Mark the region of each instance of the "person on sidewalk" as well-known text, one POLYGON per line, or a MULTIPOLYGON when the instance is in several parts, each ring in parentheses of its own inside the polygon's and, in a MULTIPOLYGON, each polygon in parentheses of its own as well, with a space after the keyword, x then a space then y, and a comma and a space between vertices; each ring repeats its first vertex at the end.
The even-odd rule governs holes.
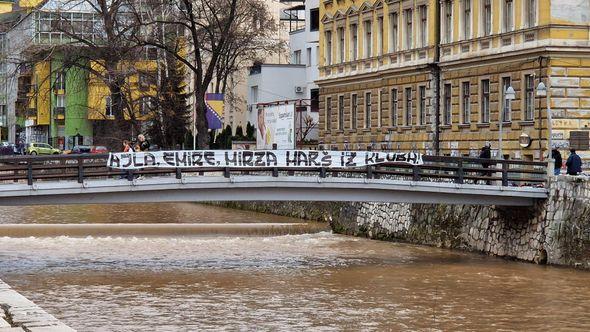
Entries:
POLYGON ((578 175, 582 173, 582 162, 580 157, 576 153, 575 149, 571 148, 573 149, 570 149, 570 153, 571 153, 566 163, 567 170, 567 174, 570 175, 578 175))
POLYGON ((557 176, 561 174, 561 169, 563 162, 561 154, 555 147, 554 149, 553 147, 551 156, 554 161, 554 175, 557 176))

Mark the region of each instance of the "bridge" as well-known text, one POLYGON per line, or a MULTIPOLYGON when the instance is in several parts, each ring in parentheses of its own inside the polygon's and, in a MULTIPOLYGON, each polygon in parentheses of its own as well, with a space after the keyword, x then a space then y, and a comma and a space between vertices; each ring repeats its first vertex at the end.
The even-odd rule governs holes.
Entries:
POLYGON ((57 155, 53 156, 21 156, 0 158, 0 206, 166 202, 243 201, 349 201, 460 204, 518 206, 531 206, 538 200, 547 199, 546 179, 547 163, 518 161, 436 156, 423 156, 424 163, 420 166, 392 162, 371 166, 348 168, 303 167, 295 169, 286 167, 260 167, 238 168, 227 167, 177 168, 151 168, 125 172, 107 167, 108 155, 57 155), (481 167, 488 164, 489 168, 481 167))

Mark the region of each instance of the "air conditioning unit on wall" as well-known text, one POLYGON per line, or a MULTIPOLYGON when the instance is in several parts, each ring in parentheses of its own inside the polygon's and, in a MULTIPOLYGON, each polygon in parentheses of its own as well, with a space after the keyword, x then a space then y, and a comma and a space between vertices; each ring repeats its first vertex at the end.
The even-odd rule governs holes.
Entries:
POLYGON ((300 94, 304 93, 305 89, 303 86, 295 86, 295 93, 300 94))

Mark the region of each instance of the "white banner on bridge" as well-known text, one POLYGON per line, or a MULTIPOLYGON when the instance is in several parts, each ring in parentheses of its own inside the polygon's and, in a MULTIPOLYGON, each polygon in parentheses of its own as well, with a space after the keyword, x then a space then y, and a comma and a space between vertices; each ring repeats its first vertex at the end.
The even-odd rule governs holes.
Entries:
POLYGON ((391 162, 415 165, 423 165, 422 155, 418 153, 381 152, 375 151, 326 151, 304 150, 266 150, 262 151, 234 150, 195 150, 193 151, 164 151, 125 153, 111 153, 107 162, 108 167, 118 169, 167 168, 189 168, 222 167, 242 168, 255 167, 280 167, 295 168, 314 167, 337 168, 350 168, 374 165, 391 162))

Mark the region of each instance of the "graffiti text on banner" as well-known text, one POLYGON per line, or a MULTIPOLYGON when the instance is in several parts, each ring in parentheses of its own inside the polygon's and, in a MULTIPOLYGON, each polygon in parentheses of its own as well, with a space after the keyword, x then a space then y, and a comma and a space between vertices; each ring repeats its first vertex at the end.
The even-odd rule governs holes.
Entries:
POLYGON ((393 162, 419 165, 423 164, 422 155, 418 153, 383 152, 373 151, 326 151, 304 150, 267 150, 263 151, 207 150, 196 150, 192 151, 164 151, 129 153, 111 153, 107 163, 108 167, 119 169, 166 168, 230 167, 238 168, 257 167, 281 167, 296 168, 311 167, 342 168, 361 167, 393 162))

